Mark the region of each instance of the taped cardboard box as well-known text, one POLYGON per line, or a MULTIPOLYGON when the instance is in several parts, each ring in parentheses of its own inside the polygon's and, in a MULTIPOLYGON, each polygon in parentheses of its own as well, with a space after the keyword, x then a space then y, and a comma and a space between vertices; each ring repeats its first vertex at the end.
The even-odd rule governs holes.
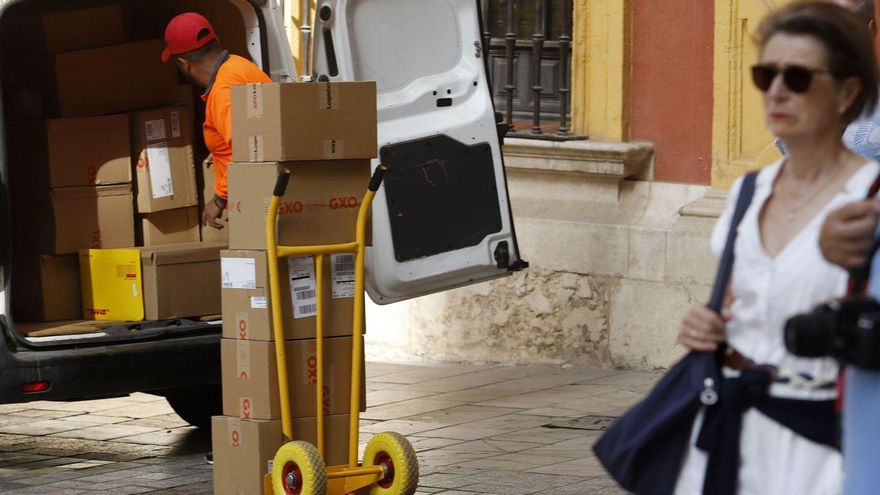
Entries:
POLYGON ((14 206, 13 229, 15 233, 13 241, 19 252, 54 254, 76 253, 79 249, 92 248, 121 248, 134 246, 134 226, 131 184, 45 189, 13 189, 14 206))
POLYGON ((175 103, 179 97, 177 71, 174 64, 163 63, 159 56, 166 45, 163 39, 158 39, 63 53, 54 55, 54 73, 57 86, 58 107, 62 117, 90 116, 126 112, 143 108, 158 107, 175 103))
POLYGON ((226 247, 220 244, 206 244, 195 242, 179 244, 139 248, 143 282, 143 295, 146 320, 155 320, 214 315, 221 314, 220 279, 220 251, 226 247))
MULTIPOLYGON (((263 476, 271 471, 271 466, 275 454, 282 444, 282 426, 280 420, 243 420, 235 417, 217 416, 212 418, 212 446, 214 461, 214 495, 263 494, 263 476)), ((348 463, 348 437, 350 416, 346 414, 328 416, 324 417, 325 465, 341 465, 348 463)), ((304 440, 316 446, 316 418, 293 418, 294 440, 304 440)))
POLYGON ((370 160, 335 160, 330 161, 247 163, 233 163, 228 167, 229 195, 228 211, 231 249, 266 249, 265 223, 268 206, 271 200, 278 173, 282 166, 290 171, 291 176, 278 213, 278 243, 282 245, 314 245, 353 242, 358 210, 370 180, 370 160))
POLYGON ((96 117, 20 121, 11 126, 9 148, 11 171, 18 186, 41 187, 64 187, 104 185, 130 183, 132 179, 129 119, 126 114, 96 117))
POLYGON ((88 49, 117 44, 124 42, 125 38, 122 8, 118 3, 96 7, 49 13, 42 16, 41 21, 45 53, 56 53, 88 49))
POLYGON ((132 113, 133 142, 134 159, 136 174, 137 212, 148 213, 198 205, 198 191, 196 186, 195 171, 192 146, 191 115, 186 107, 175 106, 132 113))
MULTIPOLYGON (((221 339, 221 369, 224 415, 248 419, 281 419, 281 414, 275 348, 275 342, 221 339)), ((292 399, 292 417, 316 416, 316 392, 317 370, 315 340, 285 341, 288 369, 289 392, 292 399)), ((352 339, 348 337, 324 338, 324 414, 344 414, 350 412, 352 339)), ((361 411, 365 410, 365 393, 364 364, 363 353, 360 358, 361 368, 361 411)))
POLYGON ((21 321, 56 321, 80 319, 82 315, 81 291, 78 256, 74 254, 57 256, 47 255, 16 257, 13 269, 14 284, 13 311, 15 319, 21 321))
MULTIPOLYGON (((274 341, 271 305, 269 299, 268 260, 266 252, 253 250, 229 250, 221 252, 223 326, 223 338, 269 341, 274 341)), ((317 283, 315 262, 313 257, 286 258, 279 262, 282 308, 285 340, 310 339, 316 337, 317 283)), ((337 254, 324 257, 324 283, 323 336, 351 336, 354 300, 354 255, 337 254)))
POLYGON ((140 238, 144 246, 153 246, 200 241, 200 218, 198 207, 192 207, 182 208, 151 213, 141 215, 139 224, 140 230, 140 238))
POLYGON ((377 103, 375 82, 359 82, 269 83, 231 86, 233 160, 238 162, 291 161, 333 159, 369 159, 377 156, 377 103))
POLYGON ((79 260, 83 301, 83 319, 90 320, 138 321, 144 319, 144 304, 142 290, 142 281, 140 252, 136 249, 87 249, 79 251, 79 260))

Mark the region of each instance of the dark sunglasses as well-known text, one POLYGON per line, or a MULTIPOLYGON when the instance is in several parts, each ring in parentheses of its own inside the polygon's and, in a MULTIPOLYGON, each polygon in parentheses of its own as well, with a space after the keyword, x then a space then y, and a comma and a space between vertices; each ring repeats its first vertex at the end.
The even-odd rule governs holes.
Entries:
POLYGON ((753 82, 757 88, 763 92, 768 90, 777 76, 781 72, 784 83, 788 89, 795 93, 805 93, 809 88, 813 79, 814 74, 821 73, 831 73, 831 71, 823 69, 816 69, 795 65, 787 66, 781 69, 778 67, 770 65, 754 65, 751 69, 753 82))

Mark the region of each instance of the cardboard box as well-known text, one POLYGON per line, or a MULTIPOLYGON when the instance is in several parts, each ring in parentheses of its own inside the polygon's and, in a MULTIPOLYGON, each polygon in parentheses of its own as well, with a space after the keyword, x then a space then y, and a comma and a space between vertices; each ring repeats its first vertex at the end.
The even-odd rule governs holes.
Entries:
MULTIPOLYGON (((224 415, 246 419, 281 419, 281 414, 275 348, 275 342, 221 339, 221 369, 224 415)), ((293 417, 316 416, 316 386, 317 374, 314 339, 285 341, 289 387, 293 417)), ((324 414, 344 414, 350 412, 351 356, 352 339, 348 337, 324 338, 324 414)), ((366 384, 361 373, 361 409, 365 410, 364 388, 366 384)), ((363 354, 360 361, 363 372, 363 354)))
POLYGON ((82 307, 78 256, 74 254, 56 256, 48 255, 16 257, 13 269, 14 290, 12 300, 15 320, 26 321, 55 321, 80 319, 82 315, 82 307))
POLYGON ((125 37, 124 33, 122 7, 116 3, 97 7, 50 13, 42 16, 42 27, 45 53, 56 53, 87 49, 123 43, 125 37))
POLYGON ((278 213, 278 242, 282 245, 310 245, 352 242, 355 238, 355 229, 358 210, 370 180, 370 160, 334 160, 330 161, 247 163, 232 163, 227 170, 229 185, 229 208, 230 249, 266 249, 265 225, 267 208, 271 199, 279 170, 283 166, 292 173, 278 213))
POLYGON ((175 106, 132 113, 132 119, 134 161, 136 170, 137 212, 148 213, 198 205, 198 191, 196 185, 192 146, 191 115, 186 107, 175 106))
POLYGON ((221 313, 220 282, 220 252, 225 246, 217 244, 204 244, 197 242, 140 248, 143 279, 143 294, 146 319, 151 320, 217 315, 221 313))
POLYGON ((10 165, 16 182, 19 186, 40 187, 64 187, 104 185, 130 183, 132 179, 129 122, 127 114, 96 117, 19 121, 10 126, 10 165))
MULTIPOLYGON (((263 476, 271 471, 271 462, 282 443, 282 426, 280 420, 244 420, 237 418, 222 416, 212 417, 212 447, 214 459, 214 495, 263 494, 263 476)), ((348 437, 350 416, 346 414, 328 416, 324 418, 325 442, 325 464, 329 466, 348 464, 348 437)), ((316 446, 316 418, 293 418, 294 440, 304 440, 316 446)))
POLYGON ((377 156, 377 102, 375 82, 314 82, 310 83, 273 83, 240 85, 232 86, 232 137, 233 159, 238 162, 291 161, 333 159, 369 159, 377 156))
POLYGON ((86 249, 79 252, 79 260, 83 301, 83 319, 90 320, 141 321, 144 316, 140 251, 136 249, 86 249))
MULTIPOLYGON (((268 272, 267 254, 263 251, 234 251, 228 250, 221 253, 223 332, 224 338, 274 341, 268 272)), ((282 309, 285 340, 311 339, 316 337, 316 269, 313 257, 289 258, 279 261, 279 273, 281 277, 281 289, 282 309)), ((353 255, 333 255, 325 257, 324 270, 325 306, 323 310, 323 336, 351 336, 354 300, 353 273, 353 255)))
POLYGON ((69 117, 90 116, 117 113, 172 104, 177 101, 179 94, 177 72, 174 64, 163 63, 158 55, 165 47, 165 40, 159 39, 57 54, 54 58, 54 68, 60 116, 69 117))
POLYGON ((153 246, 191 242, 196 242, 200 240, 200 218, 198 207, 192 207, 182 208, 151 213, 141 215, 140 221, 141 237, 144 246, 153 246))
POLYGON ((13 217, 14 242, 19 252, 54 254, 76 253, 79 249, 92 248, 121 248, 134 246, 134 227, 131 184, 105 186, 44 189, 13 189, 14 206, 13 217))

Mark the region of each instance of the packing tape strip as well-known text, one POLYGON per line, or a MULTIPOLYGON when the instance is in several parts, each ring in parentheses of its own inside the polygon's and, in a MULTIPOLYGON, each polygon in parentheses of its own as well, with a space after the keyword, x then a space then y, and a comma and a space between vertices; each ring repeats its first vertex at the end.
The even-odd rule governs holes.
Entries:
POLYGON ((263 99, 262 84, 254 84, 256 83, 246 85, 247 93, 247 113, 246 111, 247 118, 261 118, 263 115, 263 99))

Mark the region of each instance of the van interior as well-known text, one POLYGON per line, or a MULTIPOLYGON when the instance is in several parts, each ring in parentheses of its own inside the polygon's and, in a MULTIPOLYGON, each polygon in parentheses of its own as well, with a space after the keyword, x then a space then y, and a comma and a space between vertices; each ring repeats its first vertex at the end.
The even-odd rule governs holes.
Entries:
MULTIPOLYGON (((191 144, 198 196, 197 217, 199 221, 206 194, 210 194, 211 168, 204 169, 202 163, 208 155, 201 133, 204 111, 200 88, 191 87, 178 71, 176 77, 162 79, 164 88, 157 88, 153 74, 146 74, 159 62, 161 47, 148 53, 144 64, 132 66, 132 60, 144 56, 142 52, 90 59, 81 53, 104 48, 134 46, 141 42, 162 40, 166 23, 177 14, 189 11, 199 12, 211 21, 225 50, 251 59, 250 52, 261 53, 259 30, 248 29, 243 12, 262 22, 253 6, 244 0, 136 0, 124 1, 80 0, 69 1, 22 0, 7 7, 0 18, 0 67, 4 130, 5 168, 3 175, 8 187, 10 232, 1 235, 11 241, 11 293, 12 323, 17 345, 31 347, 84 346, 136 339, 158 339, 189 332, 218 332, 219 314, 193 314, 169 319, 126 321, 84 319, 71 306, 79 308, 72 293, 78 290, 75 259, 78 250, 97 246, 32 238, 40 232, 66 232, 78 240, 77 228, 88 228, 82 207, 57 204, 46 214, 34 214, 33 199, 51 190, 53 199, 74 190, 67 184, 52 184, 45 173, 34 173, 56 157, 47 158, 45 133, 47 119, 87 118, 113 114, 132 114, 145 109, 142 105, 158 106, 177 105, 189 112, 187 122, 192 123, 191 144), (151 93, 180 96, 175 102, 144 99, 146 89, 151 93), (69 262, 62 269, 49 263, 61 256, 69 262), (49 311, 40 304, 62 304, 63 311, 49 311), (120 88, 100 81, 133 81, 120 88), (138 87, 139 80, 149 81, 149 88, 138 87), (61 70, 73 72, 62 77, 61 70)), ((138 193, 134 169, 138 156, 105 156, 107 163, 118 158, 132 162, 131 196, 135 243, 108 247, 144 246, 144 240, 136 198, 138 193)), ((206 231, 200 226, 196 242, 222 241, 222 233, 206 231)), ((105 145, 103 141, 75 143, 87 154, 105 145)), ((267 57, 254 61, 268 72, 267 57)))

